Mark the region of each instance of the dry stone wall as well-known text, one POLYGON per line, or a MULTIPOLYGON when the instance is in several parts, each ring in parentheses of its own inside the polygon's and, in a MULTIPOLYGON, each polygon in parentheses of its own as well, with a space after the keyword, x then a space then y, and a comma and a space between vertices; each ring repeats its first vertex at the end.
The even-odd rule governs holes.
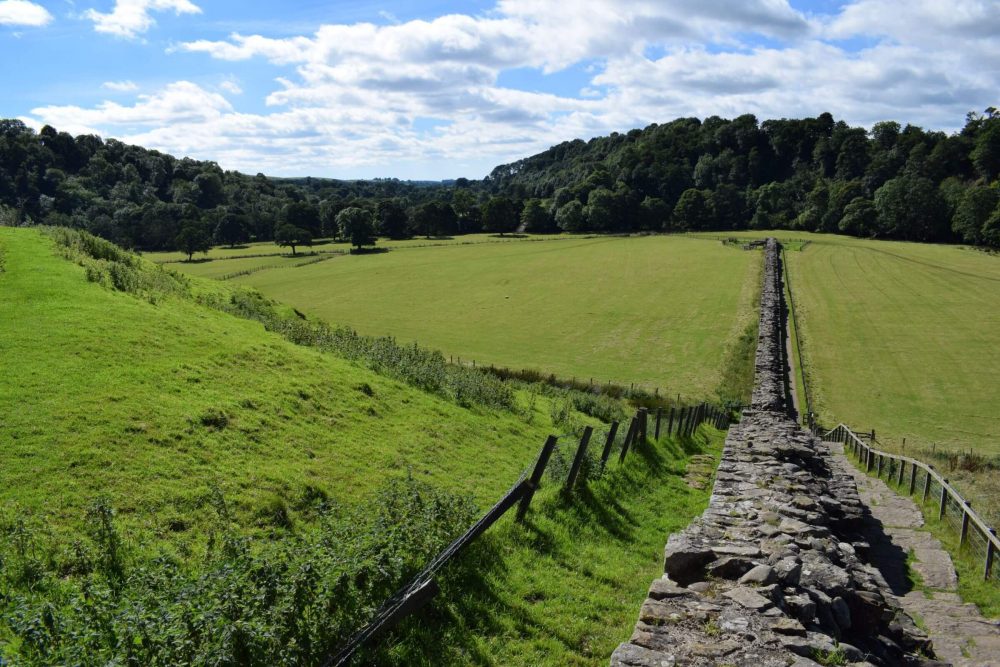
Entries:
POLYGON ((865 562, 871 518, 851 477, 832 464, 828 448, 789 416, 784 352, 782 287, 778 246, 772 238, 767 242, 752 406, 728 434, 708 509, 685 530, 670 536, 665 551, 665 576, 653 582, 630 640, 617 648, 610 661, 613 667, 666 667, 674 665, 750 665, 757 667, 828 664, 892 665, 936 665, 928 639, 900 608, 879 571, 865 562))

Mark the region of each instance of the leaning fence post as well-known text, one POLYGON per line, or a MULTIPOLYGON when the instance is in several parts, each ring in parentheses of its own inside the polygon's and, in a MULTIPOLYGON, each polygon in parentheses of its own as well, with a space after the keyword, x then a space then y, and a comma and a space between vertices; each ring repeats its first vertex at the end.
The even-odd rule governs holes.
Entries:
POLYGON ((624 441, 620 455, 619 462, 620 463, 624 462, 628 450, 635 438, 638 427, 638 419, 634 416, 630 423, 630 425, 624 441))
POLYGON ((663 415, 663 407, 657 407, 655 421, 654 439, 658 441, 660 437, 662 415, 663 415))
POLYGON ((939 515, 938 519, 940 520, 944 517, 946 508, 947 494, 947 487, 946 485, 949 480, 945 479, 941 489, 940 500, 939 515))
POLYGON ((990 527, 989 531, 989 535, 986 536, 987 546, 984 565, 984 580, 989 580, 991 573, 995 550, 993 539, 994 541, 996 538, 996 530, 990 527))
POLYGON ((673 427, 675 414, 675 408, 673 405, 670 409, 668 424, 667 431, 668 436, 672 434, 673 427))
POLYGON ((592 426, 586 426, 583 433, 564 488, 568 491, 572 489, 575 483, 581 467, 593 430, 592 426))
POLYGON ((619 426, 619 422, 613 421, 610 428, 602 454, 601 461, 602 472, 605 467, 608 459, 610 455, 619 426))
POLYGON ((966 541, 968 536, 968 530, 970 517, 969 512, 971 505, 970 501, 965 501, 963 508, 962 524, 961 525, 959 549, 961 550, 962 547, 966 541))
POLYGON ((554 449, 558 439, 556 436, 550 435, 545 442, 537 460, 536 465, 528 481, 529 485, 522 498, 517 513, 517 521, 523 521, 529 507, 535 491, 539 488, 544 471, 554 449))

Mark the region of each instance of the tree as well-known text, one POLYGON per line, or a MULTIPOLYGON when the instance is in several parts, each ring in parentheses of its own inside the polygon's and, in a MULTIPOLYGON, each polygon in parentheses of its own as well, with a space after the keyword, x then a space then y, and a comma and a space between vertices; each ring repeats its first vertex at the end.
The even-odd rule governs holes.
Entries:
POLYGON ((565 232, 574 232, 581 231, 583 227, 585 218, 583 204, 575 199, 568 202, 557 210, 555 220, 558 227, 565 232))
POLYGON ((589 193, 586 210, 588 227, 593 230, 600 231, 611 231, 616 227, 617 209, 617 200, 614 193, 606 187, 598 187, 589 193))
POLYGON ((938 188, 927 178, 907 176, 902 176, 889 180, 875 192, 874 200, 878 215, 878 231, 880 235, 909 240, 924 241, 938 240, 944 237, 947 229, 947 212, 945 203, 938 188))
POLYGON ((874 236, 878 228, 878 214, 873 202, 869 199, 862 197, 857 197, 845 207, 844 212, 839 224, 839 229, 845 233, 857 236, 874 236))
POLYGON ((240 210, 229 210, 223 213, 216 227, 215 234, 217 240, 232 247, 247 240, 246 221, 246 217, 240 210))
POLYGON ((316 206, 304 201, 295 201, 287 204, 282 208, 280 218, 280 225, 285 227, 285 225, 299 228, 309 232, 311 237, 317 234, 321 231, 319 212, 316 206))
POLYGON ((514 232, 518 228, 519 214, 517 205, 509 198, 505 196, 493 196, 483 208, 483 227, 485 231, 499 233, 501 237, 506 233, 514 232))
POLYGON ((386 199, 379 202, 376 213, 376 227, 379 234, 392 239, 405 239, 408 234, 407 228, 408 220, 405 209, 399 201, 394 199, 386 199))
POLYGON ((211 238, 206 228, 201 223, 189 223, 184 226, 175 238, 175 243, 180 250, 188 255, 188 262, 192 261, 193 255, 196 252, 207 253, 211 246, 211 238))
POLYGON ((420 205, 415 209, 412 220, 414 231, 428 238, 432 236, 443 237, 455 233, 457 226, 457 217, 453 208, 448 203, 437 201, 431 201, 420 205))
POLYGON ((531 199, 525 205, 521 214, 521 224, 525 232, 534 233, 548 233, 553 231, 553 224, 549 215, 538 199, 531 199))
POLYGON ((312 236, 309 231, 292 225, 285 224, 278 227, 274 235, 274 239, 276 244, 281 247, 291 247, 293 256, 296 254, 296 247, 300 245, 311 246, 312 240, 312 236))
POLYGON ((342 238, 349 239, 352 245, 360 249, 363 245, 375 245, 375 226, 372 214, 367 210, 357 207, 349 207, 339 212, 336 217, 337 224, 342 238))
POLYGON ((952 230, 961 237, 965 243, 976 244, 983 242, 983 229, 985 224, 998 204, 998 192, 996 188, 981 186, 972 186, 966 190, 959 201, 952 219, 952 230))
POLYGON ((640 206, 640 225, 643 230, 656 231, 663 229, 670 216, 671 210, 662 199, 655 197, 651 197, 647 196, 642 202, 640 206))
POLYGON ((710 227, 713 219, 709 198, 706 191, 690 188, 683 192, 673 211, 673 223, 676 228, 683 231, 692 230, 702 230, 710 227))
POLYGON ((991 116, 984 124, 976 140, 975 147, 971 152, 970 157, 977 170, 987 183, 1000 176, 1000 118, 991 116))

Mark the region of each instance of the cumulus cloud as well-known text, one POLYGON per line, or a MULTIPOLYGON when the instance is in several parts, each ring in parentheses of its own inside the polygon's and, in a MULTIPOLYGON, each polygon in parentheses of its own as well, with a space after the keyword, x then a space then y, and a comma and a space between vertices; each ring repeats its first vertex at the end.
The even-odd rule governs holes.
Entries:
POLYGON ((94 23, 94 29, 98 32, 125 38, 134 38, 147 31, 154 25, 155 21, 150 14, 155 11, 172 11, 176 14, 201 14, 201 9, 189 0, 116 0, 112 12, 106 13, 89 8, 83 15, 94 23))
POLYGON ((102 88, 118 92, 132 92, 138 90, 138 85, 129 80, 124 80, 122 81, 109 81, 102 83, 102 88))
POLYGON ((0 25, 39 27, 44 26, 51 22, 53 18, 45 7, 27 0, 0 0, 0 25))
MULTIPOLYGON (((198 40, 171 47, 225 61, 265 60, 282 70, 258 113, 241 113, 219 94, 181 80, 126 107, 108 101, 90 109, 62 106, 41 107, 32 113, 48 123, 100 129, 155 148, 217 160, 227 167, 253 172, 352 176, 400 174, 400 164, 418 165, 409 177, 477 176, 493 165, 528 155, 560 141, 623 130, 684 116, 757 114, 760 118, 814 115, 827 110, 852 123, 868 124, 889 118, 942 130, 959 126, 967 111, 997 103, 1000 18, 994 3, 977 0, 915 0, 904 8, 890 0, 853 0, 831 14, 803 15, 783 0, 577 0, 569 9, 563 0, 499 0, 493 10, 481 15, 454 14, 405 22, 320 25, 312 34, 287 37, 237 33, 224 40, 198 40), (506 72, 533 71, 534 80, 585 80, 576 91, 557 86, 558 93, 522 90, 506 72)), ((144 10, 187 5, 187 0, 137 2, 144 10)), ((234 81, 224 81, 217 90, 236 95, 242 91, 234 81)))

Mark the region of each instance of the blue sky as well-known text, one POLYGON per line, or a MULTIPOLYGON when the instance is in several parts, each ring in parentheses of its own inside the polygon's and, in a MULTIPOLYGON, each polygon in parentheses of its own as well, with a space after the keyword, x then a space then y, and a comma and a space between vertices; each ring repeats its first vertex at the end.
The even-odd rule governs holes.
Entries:
POLYGON ((1000 73, 1000 0, 793 0, 538 0, 285 2, 185 0, 0 0, 0 115, 78 133, 96 133, 254 173, 362 178, 379 176, 424 179, 483 176, 493 167, 576 137, 585 138, 687 116, 756 114, 759 118, 812 116, 825 111, 856 125, 891 119, 949 132, 961 127, 966 112, 998 104, 1000 73))

